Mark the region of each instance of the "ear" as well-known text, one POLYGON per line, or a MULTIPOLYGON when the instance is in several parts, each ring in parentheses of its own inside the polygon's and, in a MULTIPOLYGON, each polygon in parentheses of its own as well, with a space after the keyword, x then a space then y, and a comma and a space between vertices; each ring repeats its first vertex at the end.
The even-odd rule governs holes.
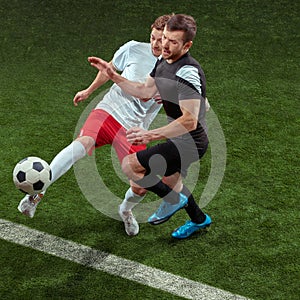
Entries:
POLYGON ((185 43, 184 46, 184 50, 188 51, 191 47, 193 43, 193 41, 189 41, 185 43))

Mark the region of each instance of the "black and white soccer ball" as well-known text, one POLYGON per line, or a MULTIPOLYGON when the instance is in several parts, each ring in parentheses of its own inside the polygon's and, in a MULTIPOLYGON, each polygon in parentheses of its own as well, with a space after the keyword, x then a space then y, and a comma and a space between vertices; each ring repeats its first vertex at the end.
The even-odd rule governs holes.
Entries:
POLYGON ((47 189, 51 182, 52 173, 50 167, 47 162, 37 157, 27 157, 16 164, 16 165, 13 171, 13 180, 16 187, 21 191, 27 194, 32 195, 37 194, 47 189))

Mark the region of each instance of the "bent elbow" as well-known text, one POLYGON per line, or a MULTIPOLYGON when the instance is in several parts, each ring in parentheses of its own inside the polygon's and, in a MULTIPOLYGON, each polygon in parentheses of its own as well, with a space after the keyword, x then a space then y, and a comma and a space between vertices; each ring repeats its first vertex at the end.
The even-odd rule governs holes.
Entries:
POLYGON ((198 121, 193 118, 192 118, 188 120, 186 124, 186 127, 189 132, 195 130, 197 128, 198 122, 198 121))

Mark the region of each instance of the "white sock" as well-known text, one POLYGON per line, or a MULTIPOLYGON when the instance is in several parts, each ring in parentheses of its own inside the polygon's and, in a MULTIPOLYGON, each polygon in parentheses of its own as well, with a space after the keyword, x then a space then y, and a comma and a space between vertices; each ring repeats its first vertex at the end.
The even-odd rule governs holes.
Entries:
POLYGON ((70 169, 73 165, 75 163, 86 155, 86 151, 83 145, 78 141, 73 141, 73 142, 56 155, 54 159, 52 161, 50 165, 50 166, 52 173, 52 177, 51 184, 53 183, 70 169))
POLYGON ((145 195, 143 196, 139 196, 141 195, 136 194, 132 191, 131 186, 127 191, 125 195, 125 198, 120 206, 120 209, 123 211, 127 211, 131 210, 140 202, 144 199, 145 195))

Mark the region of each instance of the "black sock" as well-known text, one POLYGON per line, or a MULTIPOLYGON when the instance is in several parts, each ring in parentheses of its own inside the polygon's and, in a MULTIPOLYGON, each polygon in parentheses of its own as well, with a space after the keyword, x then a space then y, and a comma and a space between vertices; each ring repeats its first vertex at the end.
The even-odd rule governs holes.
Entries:
POLYGON ((150 191, 156 194, 161 198, 164 198, 165 201, 172 204, 175 204, 179 202, 179 194, 171 189, 171 188, 162 182, 159 178, 160 177, 149 175, 144 176, 146 177, 134 182, 136 183, 140 186, 145 188, 145 189, 150 191))
POLYGON ((206 217, 204 213, 196 203, 192 194, 189 190, 184 184, 181 192, 188 197, 188 204, 185 208, 186 211, 190 218, 191 218, 192 222, 199 224, 203 223, 205 221, 206 217))

